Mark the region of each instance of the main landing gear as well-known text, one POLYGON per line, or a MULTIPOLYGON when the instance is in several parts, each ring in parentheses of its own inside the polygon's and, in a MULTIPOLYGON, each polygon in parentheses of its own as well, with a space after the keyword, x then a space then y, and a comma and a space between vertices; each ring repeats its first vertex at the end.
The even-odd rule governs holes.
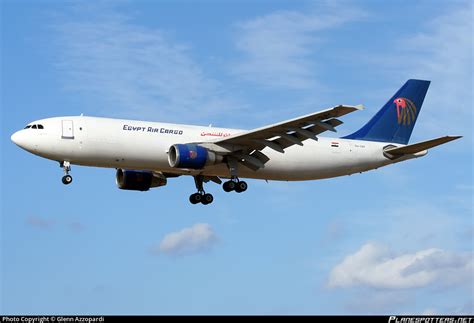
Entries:
POLYGON ((230 180, 223 183, 223 189, 225 192, 229 192, 234 191, 238 193, 240 193, 246 191, 248 187, 247 183, 245 181, 241 181, 237 178, 234 178, 230 180))
POLYGON ((64 161, 60 163, 60 168, 61 166, 64 170, 65 175, 62 178, 62 183, 66 185, 68 185, 71 183, 72 183, 73 178, 72 177, 69 173, 71 169, 70 162, 66 161, 64 161))
MULTIPOLYGON (((247 183, 244 181, 240 181, 238 177, 238 173, 237 169, 238 165, 237 160, 231 158, 227 158, 227 163, 230 173, 230 180, 224 182, 223 186, 223 190, 226 192, 236 191, 234 192, 240 193, 246 191, 248 187, 247 183)), ((213 202, 213 198, 212 194, 206 193, 203 188, 203 183, 206 178, 206 181, 211 180, 216 183, 221 184, 221 180, 217 177, 205 177, 201 175, 194 176, 197 193, 190 195, 189 199, 192 204, 196 204, 201 203, 205 205, 209 204, 213 202)))
POLYGON ((202 203, 204 206, 213 202, 213 195, 209 193, 205 193, 204 189, 203 188, 203 176, 201 175, 196 175, 198 176, 194 176, 195 183, 197 191, 199 192, 190 195, 189 199, 192 204, 202 203))
POLYGON ((223 184, 223 189, 225 192, 229 192, 234 191, 238 193, 240 193, 246 191, 248 187, 247 183, 244 181, 240 181, 238 178, 238 164, 236 159, 232 158, 228 158, 227 161, 227 166, 229 170, 231 177, 231 179, 223 184))

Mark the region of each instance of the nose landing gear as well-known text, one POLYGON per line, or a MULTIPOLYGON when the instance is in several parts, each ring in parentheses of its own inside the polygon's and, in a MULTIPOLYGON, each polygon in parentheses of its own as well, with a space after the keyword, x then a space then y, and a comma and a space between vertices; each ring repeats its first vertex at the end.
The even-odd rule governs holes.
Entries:
POLYGON ((62 178, 62 183, 66 185, 68 185, 71 183, 72 183, 73 178, 72 177, 69 173, 71 169, 70 162, 66 161, 64 161, 60 163, 60 168, 61 166, 64 170, 65 175, 62 178))

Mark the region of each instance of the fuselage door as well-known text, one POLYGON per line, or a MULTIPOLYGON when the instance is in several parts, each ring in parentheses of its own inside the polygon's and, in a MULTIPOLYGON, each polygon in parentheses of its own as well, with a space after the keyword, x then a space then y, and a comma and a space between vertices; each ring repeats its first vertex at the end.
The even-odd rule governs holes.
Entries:
POLYGON ((71 120, 62 120, 62 139, 74 139, 74 132, 73 121, 71 120))

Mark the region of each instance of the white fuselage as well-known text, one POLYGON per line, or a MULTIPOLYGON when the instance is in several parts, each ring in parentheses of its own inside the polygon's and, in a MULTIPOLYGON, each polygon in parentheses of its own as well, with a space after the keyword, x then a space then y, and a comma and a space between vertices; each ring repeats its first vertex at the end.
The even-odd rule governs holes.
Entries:
MULTIPOLYGON (((211 165, 199 170, 171 168, 168 161, 168 150, 171 145, 182 143, 190 143, 210 141, 236 134, 245 130, 196 126, 81 116, 49 118, 33 122, 29 125, 41 125, 43 129, 28 128, 18 131, 12 136, 12 140, 23 149, 42 157, 61 162, 66 161, 78 165, 101 167, 157 171, 168 173, 225 177, 231 177, 226 164, 211 165)), ((295 145, 286 148, 284 154, 266 147, 262 152, 270 158, 265 167, 255 171, 239 164, 238 177, 274 180, 312 180, 352 174, 369 170, 395 163, 383 155, 383 148, 389 143, 319 137, 318 140, 307 139, 302 146, 295 145)), ((407 156, 396 161, 409 159, 418 156, 407 156)))

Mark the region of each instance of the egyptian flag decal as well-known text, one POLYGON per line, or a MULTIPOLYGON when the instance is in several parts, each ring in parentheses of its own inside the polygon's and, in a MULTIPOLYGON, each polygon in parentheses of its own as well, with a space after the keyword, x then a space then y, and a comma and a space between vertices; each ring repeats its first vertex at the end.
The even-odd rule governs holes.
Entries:
POLYGON ((339 147, 339 142, 331 142, 331 147, 339 147))

